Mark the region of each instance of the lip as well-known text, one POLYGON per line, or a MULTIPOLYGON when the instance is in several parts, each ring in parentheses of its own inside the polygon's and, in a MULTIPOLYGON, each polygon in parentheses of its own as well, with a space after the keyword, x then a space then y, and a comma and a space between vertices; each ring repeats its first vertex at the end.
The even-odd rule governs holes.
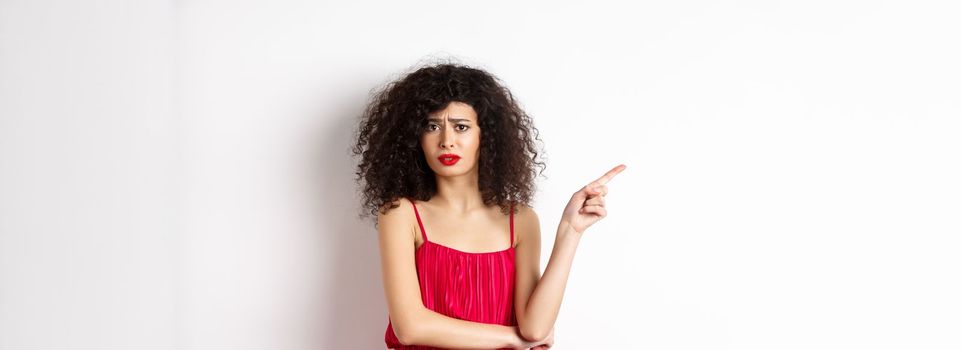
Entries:
POLYGON ((454 154, 442 154, 437 158, 443 165, 447 166, 451 166, 455 164, 459 161, 460 157, 458 155, 454 154))

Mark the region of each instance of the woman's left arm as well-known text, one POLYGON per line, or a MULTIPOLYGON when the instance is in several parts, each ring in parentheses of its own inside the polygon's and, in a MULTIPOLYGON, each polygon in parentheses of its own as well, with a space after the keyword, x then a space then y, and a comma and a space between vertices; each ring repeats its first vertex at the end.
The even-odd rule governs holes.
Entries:
POLYGON ((534 211, 525 207, 520 215, 521 228, 516 250, 515 311, 521 336, 530 341, 540 341, 550 335, 558 314, 577 246, 585 230, 594 223, 605 217, 607 213, 604 207, 604 197, 607 193, 606 183, 627 167, 623 165, 619 165, 597 180, 590 183, 574 194, 565 209, 558 227, 553 249, 543 276, 540 276, 540 236, 539 221, 534 211))

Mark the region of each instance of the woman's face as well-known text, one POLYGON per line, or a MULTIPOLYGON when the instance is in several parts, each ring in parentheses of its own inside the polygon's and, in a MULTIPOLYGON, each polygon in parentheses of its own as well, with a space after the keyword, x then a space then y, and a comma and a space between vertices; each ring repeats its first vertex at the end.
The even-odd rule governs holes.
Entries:
POLYGON ((480 143, 480 131, 475 110, 468 104, 454 101, 448 104, 446 108, 429 114, 427 123, 424 127, 420 142, 430 168, 439 176, 455 176, 467 174, 476 170, 478 162, 480 143))

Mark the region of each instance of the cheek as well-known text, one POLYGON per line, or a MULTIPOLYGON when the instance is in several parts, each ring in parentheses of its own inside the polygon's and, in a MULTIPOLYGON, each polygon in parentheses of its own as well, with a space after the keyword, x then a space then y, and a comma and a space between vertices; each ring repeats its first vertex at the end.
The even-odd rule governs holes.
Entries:
POLYGON ((473 145, 474 151, 474 155, 478 157, 480 156, 481 140, 480 135, 478 135, 474 140, 473 145))
POLYGON ((422 151, 425 155, 429 153, 428 152, 430 141, 428 137, 424 136, 423 135, 420 139, 420 147, 422 151))
POLYGON ((475 154, 478 154, 480 150, 481 140, 479 133, 476 133, 474 137, 471 140, 471 147, 475 150, 475 154))

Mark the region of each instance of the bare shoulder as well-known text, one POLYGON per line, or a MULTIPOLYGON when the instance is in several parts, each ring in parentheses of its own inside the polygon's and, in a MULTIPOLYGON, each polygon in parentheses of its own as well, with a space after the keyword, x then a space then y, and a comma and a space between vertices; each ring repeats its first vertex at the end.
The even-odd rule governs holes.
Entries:
POLYGON ((539 218, 535 210, 530 206, 523 204, 519 204, 515 206, 517 212, 514 217, 515 232, 518 242, 519 243, 526 238, 534 237, 539 238, 540 232, 540 227, 539 218))
MULTIPOLYGON (((382 211, 378 213, 377 223, 378 229, 382 234, 396 235, 402 233, 413 233, 411 229, 414 223, 415 212, 411 203, 406 198, 399 198, 384 206, 389 209, 385 212, 382 211)), ((413 234, 409 237, 415 237, 413 234)))
POLYGON ((514 206, 517 211, 515 214, 515 221, 528 220, 537 220, 537 214, 533 208, 525 204, 518 204, 514 206))
POLYGON ((385 218, 402 217, 404 211, 408 211, 413 215, 413 208, 409 201, 405 198, 397 198, 390 202, 385 204, 382 209, 385 208, 388 208, 386 212, 382 210, 378 213, 378 219, 385 218))

